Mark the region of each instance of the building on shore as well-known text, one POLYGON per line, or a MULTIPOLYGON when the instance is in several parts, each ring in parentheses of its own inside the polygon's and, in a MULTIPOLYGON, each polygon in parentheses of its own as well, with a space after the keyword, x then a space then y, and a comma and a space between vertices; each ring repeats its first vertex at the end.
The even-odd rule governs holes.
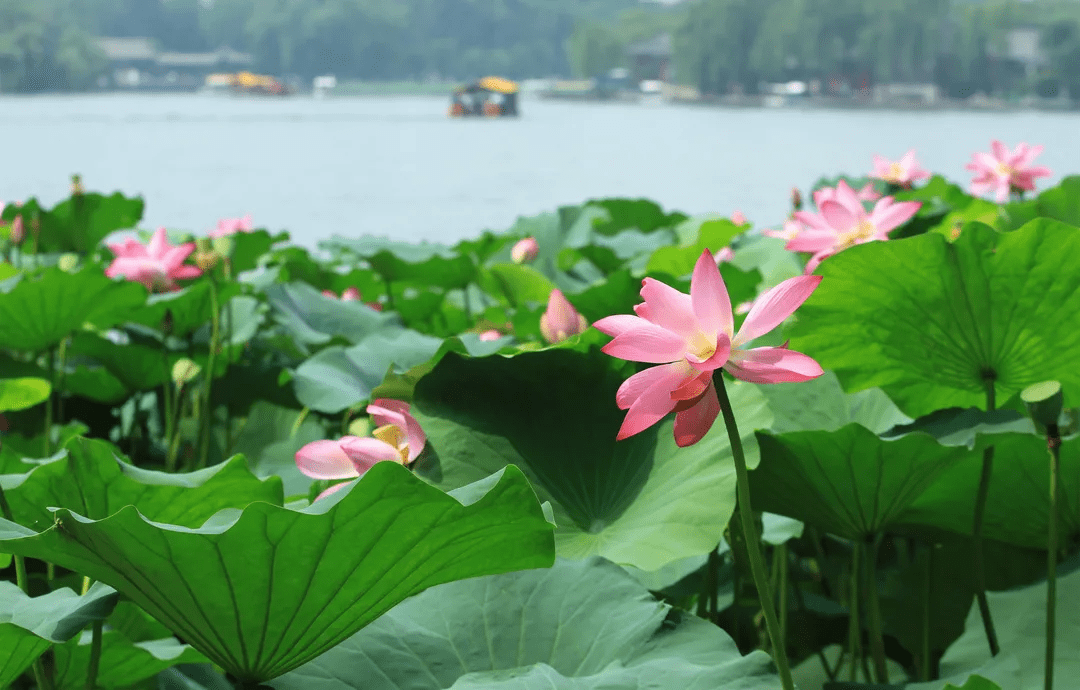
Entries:
POLYGON ((251 55, 223 46, 213 52, 189 53, 160 51, 153 39, 138 37, 98 38, 98 45, 109 61, 109 72, 99 82, 99 86, 104 89, 152 91, 196 91, 202 88, 210 74, 236 72, 248 69, 253 61, 251 55))

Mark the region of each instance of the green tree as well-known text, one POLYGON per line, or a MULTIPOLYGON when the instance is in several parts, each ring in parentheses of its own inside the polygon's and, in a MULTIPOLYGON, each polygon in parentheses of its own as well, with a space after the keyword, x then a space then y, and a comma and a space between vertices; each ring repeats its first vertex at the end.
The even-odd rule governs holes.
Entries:
POLYGON ((600 24, 588 21, 579 21, 568 41, 567 47, 570 63, 576 77, 593 77, 601 75, 614 68, 624 66, 626 46, 618 34, 600 24))

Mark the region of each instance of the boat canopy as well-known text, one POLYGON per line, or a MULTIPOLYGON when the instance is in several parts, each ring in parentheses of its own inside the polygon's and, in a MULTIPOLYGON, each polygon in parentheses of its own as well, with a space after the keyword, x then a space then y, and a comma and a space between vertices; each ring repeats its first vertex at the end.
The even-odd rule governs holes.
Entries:
POLYGON ((458 93, 481 90, 507 95, 517 93, 519 89, 518 83, 505 78, 494 76, 487 76, 471 84, 459 87, 455 91, 458 93))

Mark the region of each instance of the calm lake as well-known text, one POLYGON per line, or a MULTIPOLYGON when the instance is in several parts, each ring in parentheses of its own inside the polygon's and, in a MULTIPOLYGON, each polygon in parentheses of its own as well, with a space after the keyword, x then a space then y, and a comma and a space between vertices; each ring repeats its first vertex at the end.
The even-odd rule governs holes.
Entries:
POLYGON ((330 235, 381 234, 404 240, 430 239, 449 242, 487 230, 504 230, 517 218, 602 196, 644 196, 689 214, 741 210, 760 227, 778 223, 787 213, 790 187, 806 188, 822 175, 868 172, 874 152, 894 158, 914 146, 924 165, 966 185, 971 176, 963 169, 974 151, 988 149, 991 138, 1046 144, 1039 161, 1060 176, 1080 172, 1080 114, 862 111, 740 110, 668 105, 587 104, 524 99, 520 120, 452 120, 446 117, 448 98, 412 97, 251 99, 190 95, 147 96, 97 95, 0 98, 0 199, 15 200, 35 195, 50 204, 68 195, 70 173, 81 173, 87 190, 144 195, 148 202, 143 225, 205 231, 221 217, 252 214, 257 225, 291 231, 296 241, 310 246, 330 235))

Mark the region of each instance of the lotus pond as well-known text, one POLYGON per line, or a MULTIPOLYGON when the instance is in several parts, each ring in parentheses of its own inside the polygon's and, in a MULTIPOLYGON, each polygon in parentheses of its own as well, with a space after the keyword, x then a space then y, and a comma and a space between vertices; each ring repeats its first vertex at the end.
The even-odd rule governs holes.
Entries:
POLYGON ((784 687, 1021 690, 1075 686, 1080 670, 1080 267, 1080 176, 1033 195, 1029 178, 1013 177, 1007 199, 982 199, 940 176, 895 178, 819 180, 814 200, 781 231, 761 232, 741 217, 689 217, 641 199, 602 199, 556 210, 451 246, 339 236, 310 251, 244 219, 223 222, 213 232, 157 231, 118 241, 111 234, 139 226, 142 198, 86 192, 76 178, 70 198, 49 209, 31 199, 4 207, 0 222, 0 509, 0 689, 508 690, 771 690, 784 687))

